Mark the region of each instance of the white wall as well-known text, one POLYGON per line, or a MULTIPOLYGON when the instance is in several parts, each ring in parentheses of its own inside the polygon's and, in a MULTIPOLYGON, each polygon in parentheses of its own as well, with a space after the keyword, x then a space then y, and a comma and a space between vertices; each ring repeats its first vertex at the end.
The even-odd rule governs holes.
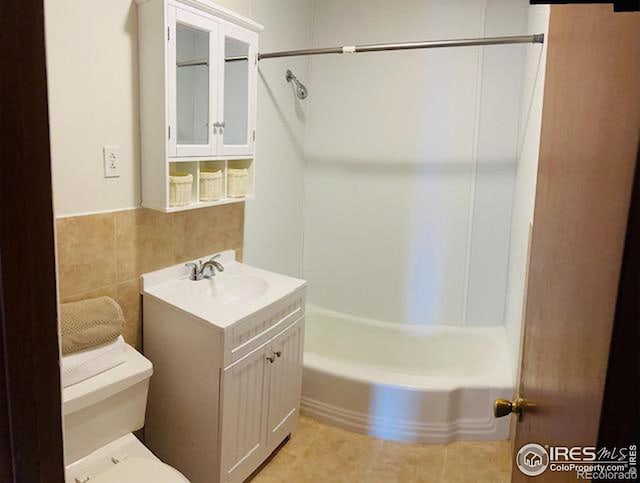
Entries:
MULTIPOLYGON (((285 71, 290 68, 303 82, 307 82, 309 61, 305 56, 296 58, 265 60, 260 62, 258 81, 258 112, 256 164, 256 200, 246 204, 244 257, 247 262, 268 269, 294 276, 302 276, 303 226, 303 199, 305 163, 303 149, 305 128, 307 117, 306 104, 295 97, 292 86, 285 81, 285 71)), ((312 0, 254 0, 252 7, 255 19, 266 27, 260 38, 260 52, 310 47, 311 41, 312 0)))
MULTIPOLYGON (((513 202, 512 225, 510 243, 507 300, 505 315, 505 323, 515 378, 519 363, 525 283, 528 262, 529 226, 533 221, 542 114, 542 107, 546 61, 547 43, 542 46, 527 46, 526 54, 519 137, 519 148, 518 165, 513 202)), ((548 33, 549 6, 529 6, 528 33, 548 33)))
MULTIPOLYGON (((137 8, 133 0, 45 0, 45 13, 50 125, 55 212, 57 216, 129 208, 140 205, 140 153, 138 103, 137 8), (113 179, 103 179, 102 147, 108 144, 116 144, 121 146, 121 177, 113 179)), ((245 15, 251 15, 251 0, 217 0, 218 3, 245 15)))
MULTIPOLYGON (((312 57, 309 88, 306 148, 309 167, 306 173, 304 275, 309 282, 309 303, 332 310, 399 323, 466 325, 502 325, 504 314, 511 216, 522 83, 523 46, 490 47, 312 57)), ((502 0, 404 0, 392 3, 382 0, 326 0, 315 2, 313 33, 315 46, 520 34, 526 27, 527 1, 502 0)))

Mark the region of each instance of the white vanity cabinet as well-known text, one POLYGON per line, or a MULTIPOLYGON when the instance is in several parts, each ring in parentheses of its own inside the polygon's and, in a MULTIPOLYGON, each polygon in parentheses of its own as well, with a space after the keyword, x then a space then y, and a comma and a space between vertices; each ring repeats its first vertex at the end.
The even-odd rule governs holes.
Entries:
POLYGON ((175 211, 244 200, 253 197, 256 111, 258 38, 262 25, 206 0, 136 0, 138 4, 141 138, 143 192, 142 206, 165 211, 175 211), (222 196, 214 201, 200 196, 200 173, 221 170, 224 179, 222 196), (245 196, 231 198, 227 189, 227 175, 230 168, 247 169, 250 184, 245 196), (172 203, 169 178, 173 176, 192 175, 191 202, 172 203))
POLYGON ((223 371, 221 387, 222 391, 221 424, 221 481, 241 481, 254 471, 260 464, 294 429, 298 413, 301 390, 304 318, 298 320, 267 343, 252 352, 223 371))
POLYGON ((268 411, 267 432, 267 448, 275 448, 290 434, 297 418, 300 399, 303 362, 304 330, 304 324, 303 320, 282 332, 271 341, 271 353, 277 357, 270 366, 268 411))
POLYGON ((218 279, 193 282, 182 279, 157 289, 149 286, 148 275, 143 276, 143 354, 153 363, 154 373, 151 379, 145 430, 145 443, 161 459, 179 470, 193 483, 242 482, 295 430, 299 413, 303 364, 305 290, 304 281, 273 274, 273 278, 264 275, 269 287, 264 295, 246 304, 255 304, 235 321, 223 320, 218 324, 212 320, 224 309, 234 316, 243 313, 244 306, 217 309, 200 305, 208 284, 225 286, 223 281, 255 278, 269 273, 241 264, 228 263, 218 279), (203 290, 182 298, 177 287, 203 290), (192 314, 188 307, 195 307, 192 314))

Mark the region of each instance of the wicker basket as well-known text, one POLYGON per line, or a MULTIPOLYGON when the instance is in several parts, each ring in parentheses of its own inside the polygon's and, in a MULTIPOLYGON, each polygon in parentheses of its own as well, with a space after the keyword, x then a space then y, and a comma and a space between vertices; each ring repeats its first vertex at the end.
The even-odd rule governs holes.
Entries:
POLYGON ((221 169, 210 169, 206 168, 201 170, 199 179, 200 201, 207 202, 219 200, 224 197, 223 175, 221 169))
POLYGON ((169 206, 174 207, 187 205, 191 203, 192 195, 193 175, 189 174, 177 174, 169 176, 169 206))
POLYGON ((228 197, 232 198, 245 197, 248 191, 248 168, 229 168, 228 171, 228 187, 227 185, 228 197))

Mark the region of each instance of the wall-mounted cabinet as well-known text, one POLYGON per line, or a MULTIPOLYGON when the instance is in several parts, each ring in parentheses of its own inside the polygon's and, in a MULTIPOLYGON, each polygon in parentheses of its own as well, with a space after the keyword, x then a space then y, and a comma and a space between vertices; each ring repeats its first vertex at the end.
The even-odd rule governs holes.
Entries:
POLYGON ((142 168, 142 203, 145 207, 165 211, 175 211, 246 200, 254 196, 257 54, 259 33, 263 27, 249 19, 206 0, 137 0, 139 25, 140 101, 142 168), (213 187, 217 168, 221 171, 223 188, 221 198, 213 192, 201 197, 201 187, 213 187), (176 199, 176 193, 184 193, 191 174, 192 195, 188 204, 182 196, 176 199), (229 176, 233 179, 231 188, 240 186, 240 190, 229 191, 229 176), (239 162, 242 168, 235 167, 239 162))

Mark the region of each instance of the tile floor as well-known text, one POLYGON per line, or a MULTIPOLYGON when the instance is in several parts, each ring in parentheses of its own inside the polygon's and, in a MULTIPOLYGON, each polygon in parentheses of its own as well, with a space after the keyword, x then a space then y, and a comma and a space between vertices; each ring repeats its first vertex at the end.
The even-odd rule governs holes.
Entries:
POLYGON ((298 430, 263 469, 255 475, 251 483, 317 483, 341 482, 348 483, 405 483, 452 482, 496 483, 509 482, 511 471, 510 445, 508 441, 496 442, 457 442, 445 445, 407 444, 381 440, 347 431, 320 423, 307 417, 301 417, 298 430))

